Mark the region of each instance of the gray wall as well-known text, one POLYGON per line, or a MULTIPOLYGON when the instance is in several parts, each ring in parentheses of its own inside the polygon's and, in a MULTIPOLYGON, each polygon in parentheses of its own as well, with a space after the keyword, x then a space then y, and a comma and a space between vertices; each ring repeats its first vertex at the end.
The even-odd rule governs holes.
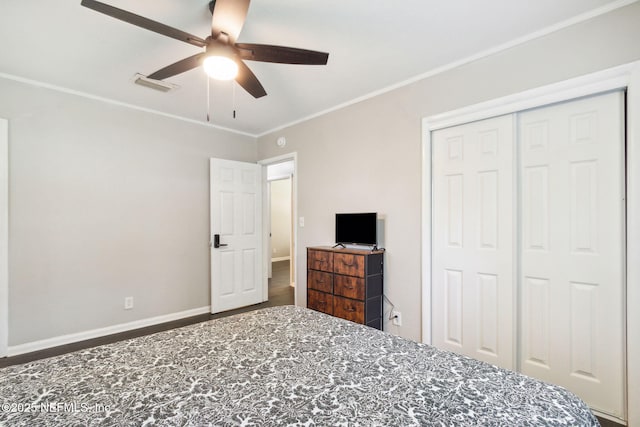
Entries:
POLYGON ((260 137, 258 143, 258 158, 263 159, 294 151, 298 153, 298 215, 305 218, 305 227, 298 230, 297 303, 306 305, 306 260, 304 256, 305 246, 332 243, 335 211, 376 211, 385 216, 385 293, 403 315, 403 327, 388 326, 388 330, 409 338, 420 339, 421 331, 421 241, 421 119, 425 117, 567 79, 640 59, 640 3, 635 3, 626 7, 401 88, 311 120, 260 137), (277 136, 286 136, 286 149, 279 149, 275 143, 277 136))
POLYGON ((9 158, 10 178, 9 215, 9 346, 202 307, 209 305, 209 157, 256 161, 256 139, 240 135, 0 78, 0 116, 9 119, 9 158), (126 296, 134 296, 135 308, 125 312, 122 305, 126 296))

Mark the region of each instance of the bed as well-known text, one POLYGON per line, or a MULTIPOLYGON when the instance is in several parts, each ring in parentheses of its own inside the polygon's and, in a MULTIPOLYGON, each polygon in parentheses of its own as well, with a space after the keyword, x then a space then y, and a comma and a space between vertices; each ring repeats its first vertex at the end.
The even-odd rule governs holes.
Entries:
POLYGON ((335 426, 499 425, 510 426, 599 426, 598 422, 584 403, 565 389, 481 362, 304 308, 284 306, 268 308, 76 352, 0 370, 0 425, 14 426, 105 425, 227 426, 298 425, 335 426))

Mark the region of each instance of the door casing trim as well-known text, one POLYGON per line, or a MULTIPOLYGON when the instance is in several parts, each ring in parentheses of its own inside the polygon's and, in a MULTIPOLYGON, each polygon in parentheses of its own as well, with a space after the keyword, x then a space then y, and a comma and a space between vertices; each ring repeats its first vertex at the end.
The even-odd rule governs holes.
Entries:
MULTIPOLYGON (((293 225, 292 229, 293 233, 293 246, 294 264, 298 264, 298 242, 297 229, 298 195, 297 191, 298 187, 297 178, 298 172, 297 151, 261 160, 256 162, 262 166, 263 204, 263 236, 263 251, 266 255, 263 258, 263 300, 268 301, 268 276, 270 257, 266 256, 271 253, 268 247, 270 227, 265 226, 269 223, 269 213, 268 211, 269 205, 266 200, 268 183, 267 176, 267 166, 288 161, 293 161, 294 167, 294 171, 291 178, 293 187, 292 196, 292 205, 293 210, 291 220, 293 225)), ((300 281, 296 279, 294 290, 294 305, 302 305, 297 300, 299 294, 298 289, 298 285, 300 281)), ((293 265, 296 276, 298 271, 297 265, 293 265)))

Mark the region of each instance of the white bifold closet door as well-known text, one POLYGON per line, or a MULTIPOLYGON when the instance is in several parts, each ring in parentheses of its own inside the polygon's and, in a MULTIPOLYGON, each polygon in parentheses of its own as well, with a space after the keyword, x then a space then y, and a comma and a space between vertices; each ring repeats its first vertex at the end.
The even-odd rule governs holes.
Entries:
POLYGON ((509 115, 450 128, 435 132, 433 142, 433 257, 432 262, 433 280, 432 289, 434 326, 433 341, 439 347, 507 368, 513 369, 514 291, 514 254, 513 222, 514 218, 513 117, 509 115))
POLYGON ((621 91, 525 112, 519 115, 519 142, 521 149, 520 173, 521 221, 520 275, 521 297, 521 338, 520 369, 525 374, 561 385, 575 392, 594 409, 619 417, 624 415, 623 375, 624 371, 624 175, 623 128, 624 99, 621 91))
POLYGON ((432 136, 432 182, 433 188, 432 237, 432 338, 435 345, 563 386, 577 394, 595 410, 624 419, 624 347, 624 259, 624 94, 615 92, 435 131, 432 136))

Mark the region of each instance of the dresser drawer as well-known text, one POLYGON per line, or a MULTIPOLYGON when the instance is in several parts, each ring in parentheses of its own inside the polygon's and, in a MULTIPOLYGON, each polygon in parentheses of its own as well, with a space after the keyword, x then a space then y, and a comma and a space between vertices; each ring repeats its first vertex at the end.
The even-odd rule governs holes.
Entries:
POLYGON ((338 317, 358 323, 364 324, 364 308, 365 310, 364 302, 338 296, 334 296, 334 300, 333 315, 338 317))
POLYGON ((323 271, 329 272, 333 272, 334 264, 334 254, 331 252, 308 249, 307 259, 308 265, 308 269, 318 270, 323 271))
POLYGON ((334 276, 332 273, 319 271, 315 270, 308 270, 307 284, 308 288, 318 290, 324 292, 333 293, 333 282, 334 276))
POLYGON ((333 264, 335 273, 352 276, 361 277, 365 277, 365 259, 363 255, 336 253, 334 256, 333 264))
POLYGON ((334 290, 334 294, 350 298, 360 300, 365 300, 365 279, 356 277, 340 275, 335 275, 334 290))
POLYGON ((308 289, 307 292, 307 297, 308 299, 307 304, 308 308, 328 314, 333 315, 333 306, 334 296, 326 293, 308 289))

